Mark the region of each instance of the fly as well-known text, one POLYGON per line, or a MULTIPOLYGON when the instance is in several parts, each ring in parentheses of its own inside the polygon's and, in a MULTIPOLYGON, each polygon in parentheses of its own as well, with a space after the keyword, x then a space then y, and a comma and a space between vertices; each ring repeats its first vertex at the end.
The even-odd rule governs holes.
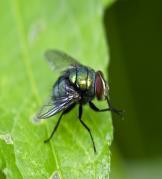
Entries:
POLYGON ((100 71, 95 71, 91 68, 83 65, 78 62, 72 57, 60 51, 56 50, 48 50, 45 54, 45 58, 54 71, 60 70, 63 71, 53 86, 52 90, 52 94, 47 104, 44 105, 38 113, 35 119, 38 121, 42 119, 46 119, 50 117, 55 115, 60 112, 61 114, 48 139, 44 141, 46 143, 50 141, 57 129, 63 116, 69 112, 77 105, 79 105, 79 120, 82 125, 88 132, 90 136, 93 146, 94 151, 96 154, 96 149, 94 140, 90 129, 87 125, 82 119, 83 105, 88 104, 91 109, 97 112, 101 112, 110 111, 114 112, 120 115, 122 111, 114 108, 112 106, 109 99, 109 88, 108 84, 105 79, 103 73, 100 71), (99 109, 92 101, 95 97, 99 100, 106 100, 108 104, 108 108, 103 109, 99 109))

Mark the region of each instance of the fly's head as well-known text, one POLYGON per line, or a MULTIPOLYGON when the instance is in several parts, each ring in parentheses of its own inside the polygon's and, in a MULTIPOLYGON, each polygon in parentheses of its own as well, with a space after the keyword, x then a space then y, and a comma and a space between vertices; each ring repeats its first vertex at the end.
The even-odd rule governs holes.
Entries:
POLYGON ((95 93, 98 100, 104 100, 108 98, 109 87, 108 84, 104 78, 104 76, 102 72, 101 71, 97 71, 96 73, 95 84, 95 93))

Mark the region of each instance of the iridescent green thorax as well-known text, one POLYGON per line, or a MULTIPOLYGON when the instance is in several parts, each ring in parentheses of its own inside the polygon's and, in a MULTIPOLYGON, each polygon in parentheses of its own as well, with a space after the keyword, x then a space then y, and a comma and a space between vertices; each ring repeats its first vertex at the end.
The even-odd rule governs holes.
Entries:
POLYGON ((95 77, 94 74, 95 72, 91 69, 87 67, 80 66, 76 66, 76 67, 71 69, 70 72, 69 78, 70 82, 71 82, 77 86, 80 90, 87 90, 93 86, 94 78, 95 77))
POLYGON ((74 66, 68 70, 69 74, 69 80, 72 84, 78 88, 78 89, 82 94, 83 100, 84 102, 88 101, 93 98, 94 98, 95 94, 95 71, 92 69, 88 67, 79 65, 75 65, 77 66, 74 66))

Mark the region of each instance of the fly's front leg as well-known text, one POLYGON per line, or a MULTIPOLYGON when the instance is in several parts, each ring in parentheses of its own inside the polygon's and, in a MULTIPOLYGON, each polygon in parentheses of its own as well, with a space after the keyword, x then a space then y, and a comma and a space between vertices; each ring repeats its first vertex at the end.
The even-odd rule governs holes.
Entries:
POLYGON ((119 115, 121 115, 123 111, 116 109, 111 106, 110 102, 107 104, 109 104, 109 108, 101 109, 100 109, 96 106, 95 105, 95 104, 90 101, 89 104, 90 108, 95 111, 98 112, 112 111, 113 112, 119 115))
POLYGON ((110 111, 110 108, 100 109, 96 106, 94 106, 96 105, 91 102, 89 102, 89 105, 91 109, 97 112, 99 112, 110 111))

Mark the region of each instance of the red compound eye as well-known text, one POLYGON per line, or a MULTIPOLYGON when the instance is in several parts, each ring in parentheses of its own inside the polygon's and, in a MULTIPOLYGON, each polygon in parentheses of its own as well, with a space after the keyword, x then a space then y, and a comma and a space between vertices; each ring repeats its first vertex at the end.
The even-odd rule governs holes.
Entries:
POLYGON ((96 72, 95 85, 95 90, 96 96, 98 100, 102 100, 104 98, 105 88, 105 83, 103 77, 103 75, 101 71, 97 71, 99 72, 96 72))

